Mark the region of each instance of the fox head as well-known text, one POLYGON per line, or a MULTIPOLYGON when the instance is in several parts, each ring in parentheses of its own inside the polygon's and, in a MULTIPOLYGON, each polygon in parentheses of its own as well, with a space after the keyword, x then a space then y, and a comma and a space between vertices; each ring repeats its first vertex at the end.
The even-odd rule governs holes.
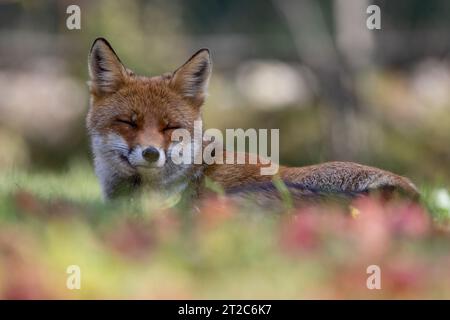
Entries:
POLYGON ((90 51, 88 62, 89 71, 90 107, 87 118, 87 127, 91 138, 96 172, 102 185, 105 196, 110 197, 123 182, 132 181, 150 180, 161 187, 161 183, 175 182, 186 174, 187 166, 172 164, 169 155, 174 143, 171 138, 172 132, 177 129, 187 129, 192 135, 195 121, 201 118, 201 107, 204 101, 211 72, 210 52, 206 49, 201 49, 172 73, 151 77, 139 76, 124 66, 108 42, 102 38, 98 38, 94 42, 90 51))

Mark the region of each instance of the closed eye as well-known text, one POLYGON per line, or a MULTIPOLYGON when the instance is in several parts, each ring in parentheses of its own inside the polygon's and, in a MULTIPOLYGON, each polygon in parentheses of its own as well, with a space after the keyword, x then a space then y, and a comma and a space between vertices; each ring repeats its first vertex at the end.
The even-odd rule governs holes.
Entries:
POLYGON ((137 126, 138 125, 134 122, 129 120, 121 119, 116 119, 116 122, 121 124, 125 124, 133 128, 136 128, 137 126))
POLYGON ((162 130, 165 131, 174 130, 182 128, 178 125, 168 125, 162 130))

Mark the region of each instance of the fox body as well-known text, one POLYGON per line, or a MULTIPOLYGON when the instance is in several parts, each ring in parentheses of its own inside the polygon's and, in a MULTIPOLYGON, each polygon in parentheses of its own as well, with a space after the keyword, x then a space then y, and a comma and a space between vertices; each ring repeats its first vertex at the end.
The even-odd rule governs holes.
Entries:
MULTIPOLYGON (((272 176, 260 174, 261 163, 251 164, 207 164, 203 163, 177 164, 170 158, 171 150, 179 143, 188 144, 192 151, 192 157, 198 156, 201 151, 203 142, 195 139, 181 142, 173 141, 171 137, 174 130, 184 129, 193 134, 194 122, 201 120, 201 108, 204 101, 211 72, 211 63, 209 51, 205 49, 200 50, 174 72, 154 77, 138 76, 124 66, 106 39, 99 38, 94 42, 89 55, 90 93, 90 107, 87 118, 87 127, 91 140, 96 173, 100 181, 105 198, 113 198, 122 194, 128 194, 143 187, 169 193, 190 191, 194 197, 201 197, 205 192, 205 179, 210 179, 221 185, 225 191, 231 195, 241 195, 255 193, 269 199, 276 196, 277 190, 272 183, 272 176)), ((415 198, 418 194, 416 188, 408 179, 380 169, 349 162, 330 162, 322 164, 298 168, 280 167, 278 174, 292 193, 300 199, 311 193, 345 193, 353 195, 364 193, 374 190, 396 190, 415 198)))

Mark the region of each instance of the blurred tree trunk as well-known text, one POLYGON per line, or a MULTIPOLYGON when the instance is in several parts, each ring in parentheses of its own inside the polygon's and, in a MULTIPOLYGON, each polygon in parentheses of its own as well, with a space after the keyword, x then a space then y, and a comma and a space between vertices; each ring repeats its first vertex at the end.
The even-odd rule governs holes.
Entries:
POLYGON ((353 160, 359 152, 361 147, 366 145, 360 127, 356 126, 358 118, 363 116, 360 100, 355 89, 354 71, 370 63, 372 44, 372 39, 366 27, 365 19, 367 4, 367 0, 342 0, 333 2, 333 14, 336 25, 334 36, 327 26, 326 19, 318 1, 308 0, 274 0, 275 5, 284 17, 294 40, 300 60, 312 70, 318 79, 320 95, 327 109, 328 107, 327 118, 328 128, 323 128, 326 132, 328 145, 326 158, 336 160, 353 160))

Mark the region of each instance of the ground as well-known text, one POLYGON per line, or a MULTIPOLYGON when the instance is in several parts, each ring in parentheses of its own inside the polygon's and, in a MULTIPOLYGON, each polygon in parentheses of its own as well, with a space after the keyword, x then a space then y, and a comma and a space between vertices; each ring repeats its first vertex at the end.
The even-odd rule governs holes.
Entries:
POLYGON ((165 201, 156 195, 149 195, 129 201, 103 202, 92 168, 88 163, 77 163, 61 173, 39 171, 5 170, 0 173, 0 298, 208 298, 370 298, 450 298, 450 282, 444 280, 450 277, 450 230, 448 222, 450 217, 448 189, 437 186, 421 187, 423 196, 420 204, 401 201, 385 203, 377 199, 359 199, 346 206, 323 205, 296 210, 287 208, 281 212, 272 212, 246 204, 235 204, 219 196, 206 200, 193 213, 177 209, 176 198, 165 201), (73 276, 70 266, 79 267, 81 289, 70 289, 73 276), (374 285, 372 266, 379 266, 381 289, 368 289, 374 285))

